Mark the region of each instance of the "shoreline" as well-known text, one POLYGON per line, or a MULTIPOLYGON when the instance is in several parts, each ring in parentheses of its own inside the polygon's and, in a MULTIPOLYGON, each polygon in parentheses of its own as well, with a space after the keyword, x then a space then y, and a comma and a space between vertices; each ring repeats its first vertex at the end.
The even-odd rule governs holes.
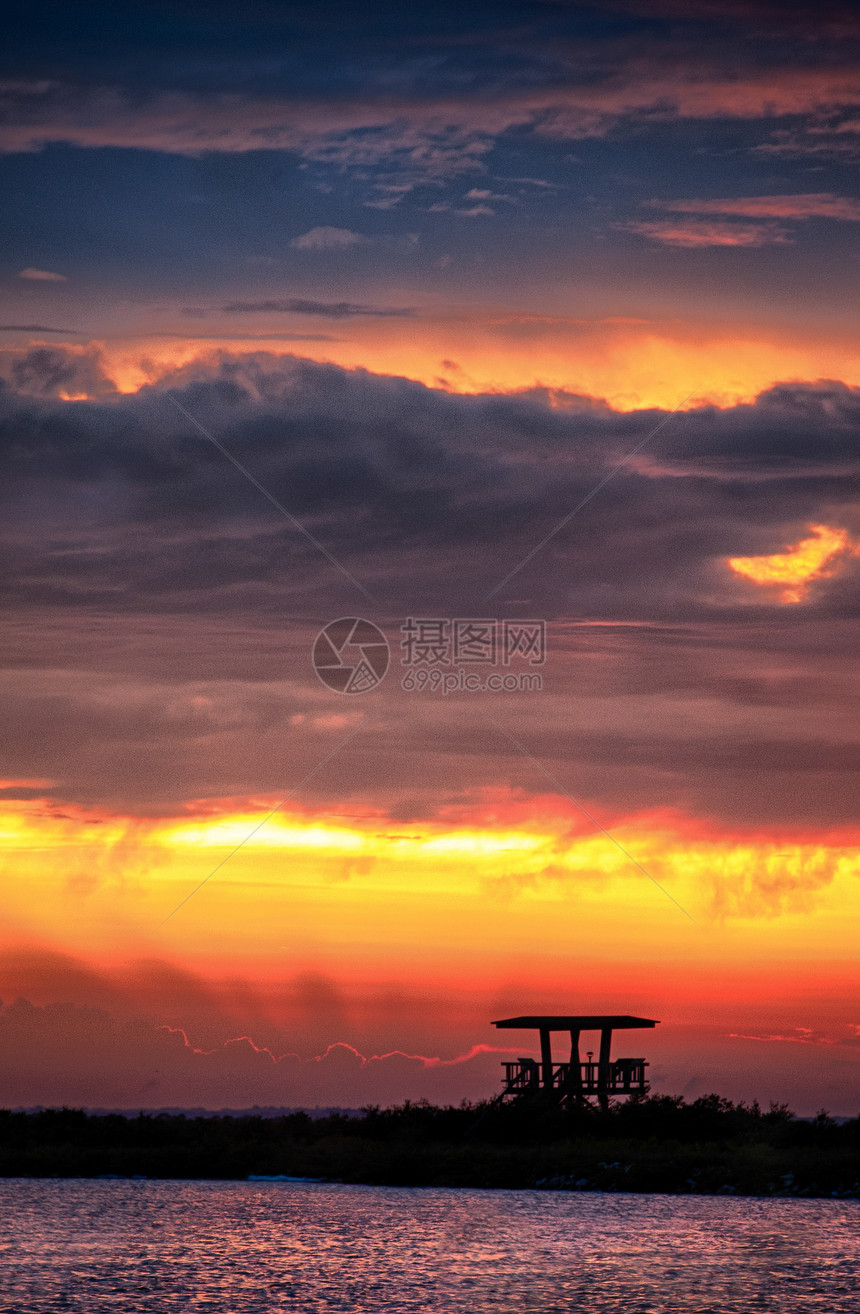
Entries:
POLYGON ((391 1190, 504 1192, 578 1195, 595 1197, 618 1196, 638 1196, 668 1198, 804 1201, 825 1200, 833 1203, 860 1202, 860 1189, 817 1193, 807 1190, 794 1191, 782 1189, 771 1192, 745 1192, 733 1189, 702 1190, 692 1189, 683 1190, 632 1188, 608 1188, 546 1183, 519 1186, 466 1184, 363 1181, 283 1175, 249 1174, 245 1177, 203 1176, 165 1176, 134 1174, 14 1174, 0 1173, 0 1182, 87 1182, 184 1183, 271 1186, 333 1186, 391 1190))

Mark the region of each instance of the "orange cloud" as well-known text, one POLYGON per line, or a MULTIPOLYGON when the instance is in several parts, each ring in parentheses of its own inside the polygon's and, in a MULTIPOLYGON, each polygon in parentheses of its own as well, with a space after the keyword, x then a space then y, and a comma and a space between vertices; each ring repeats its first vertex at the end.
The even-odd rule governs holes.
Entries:
MULTIPOLYGON (((766 324, 701 323, 691 319, 584 318, 531 314, 491 305, 481 314, 456 307, 420 309, 404 334, 402 320, 351 321, 338 327, 337 340, 285 344, 283 334, 302 327, 303 321, 282 315, 274 329, 271 315, 259 314, 244 333, 220 317, 206 337, 164 332, 165 327, 188 329, 188 321, 130 328, 125 334, 74 348, 85 366, 88 352, 110 382, 93 384, 92 395, 108 387, 130 394, 198 361, 216 363, 221 352, 268 351, 408 378, 456 393, 505 392, 536 387, 603 398, 617 411, 653 407, 672 409, 685 397, 688 408, 705 403, 723 407, 750 401, 777 381, 835 379, 852 386, 860 386, 860 362, 850 338, 835 331, 792 331, 766 324)), ((21 347, 2 353, 10 363, 22 355, 21 347)))
POLYGON ((19 272, 18 277, 25 280, 53 282, 67 282, 66 276, 55 272, 43 270, 31 267, 27 267, 19 272))
POLYGON ((801 219, 816 217, 824 217, 843 221, 860 222, 860 199, 843 197, 830 193, 807 193, 738 198, 651 201, 649 205, 677 213, 731 215, 759 218, 778 218, 801 219))
POLYGON ((665 245, 683 248, 722 247, 759 247, 764 245, 785 244, 790 241, 785 229, 771 223, 751 224, 697 220, 681 221, 667 220, 651 222, 632 222, 621 226, 627 230, 635 232, 665 245))
POLYGON ((829 578, 835 574, 837 560, 850 550, 854 550, 854 545, 847 531, 823 525, 812 525, 811 529, 812 537, 804 539, 780 553, 760 556, 728 558, 728 566, 738 574, 761 586, 780 588, 780 601, 790 604, 800 603, 805 598, 810 584, 816 579, 829 578))

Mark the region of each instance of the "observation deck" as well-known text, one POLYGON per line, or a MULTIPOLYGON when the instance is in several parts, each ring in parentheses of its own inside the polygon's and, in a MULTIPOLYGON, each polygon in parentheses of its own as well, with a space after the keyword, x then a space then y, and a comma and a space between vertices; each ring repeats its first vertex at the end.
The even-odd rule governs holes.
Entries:
POLYGON ((524 1058, 502 1063, 505 1073, 501 1098, 538 1098, 557 1104, 581 1103, 593 1097, 605 1110, 611 1097, 645 1094, 649 1088, 645 1073, 648 1063, 644 1058, 611 1058, 612 1033, 617 1030, 654 1029, 658 1021, 627 1015, 527 1015, 493 1022, 498 1029, 538 1030, 542 1059, 524 1058), (560 1031, 570 1033, 570 1060, 556 1063, 552 1057, 551 1034, 560 1031), (581 1033, 597 1030, 600 1034, 598 1059, 594 1060, 592 1051, 587 1051, 587 1059, 583 1062, 579 1049, 581 1033))

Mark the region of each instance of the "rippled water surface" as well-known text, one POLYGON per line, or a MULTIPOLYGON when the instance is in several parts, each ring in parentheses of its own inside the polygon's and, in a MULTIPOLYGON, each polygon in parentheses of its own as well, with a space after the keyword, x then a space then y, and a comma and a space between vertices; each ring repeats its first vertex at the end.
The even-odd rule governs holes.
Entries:
POLYGON ((623 1311, 627 1314, 701 1314, 743 1311, 852 1311, 860 1310, 860 1202, 386 1188, 296 1183, 0 1180, 0 1310, 34 1314, 44 1311, 255 1311, 437 1311, 481 1314, 485 1311, 623 1311))

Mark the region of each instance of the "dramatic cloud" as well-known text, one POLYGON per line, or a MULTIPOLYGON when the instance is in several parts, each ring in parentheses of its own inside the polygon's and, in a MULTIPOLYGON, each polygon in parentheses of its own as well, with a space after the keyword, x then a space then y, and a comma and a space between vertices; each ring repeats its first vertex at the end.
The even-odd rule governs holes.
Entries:
POLYGON ((735 572, 762 586, 779 588, 781 600, 788 603, 800 603, 806 595, 809 585, 813 580, 832 577, 836 569, 836 563, 846 552, 858 550, 844 530, 819 525, 811 527, 813 536, 803 540, 782 553, 743 558, 730 558, 728 563, 735 572))
MULTIPOLYGON (((60 525, 68 513, 64 489, 115 486, 89 530, 98 556, 63 549, 63 571, 50 570, 51 593, 62 592, 64 572, 77 598, 82 587, 111 590, 112 557, 101 552, 122 523, 124 579, 123 608, 149 607, 174 595, 154 544, 135 546, 135 527, 157 526, 177 544, 191 531, 180 590, 216 599, 228 578, 266 588, 279 576, 269 557, 272 537, 290 530, 163 395, 175 388, 185 408, 340 556, 363 565, 364 577, 399 595, 408 575, 417 589, 443 590, 452 602, 490 588, 656 425, 660 413, 618 413, 588 399, 517 395, 453 395, 394 378, 260 353, 243 357, 220 355, 185 366, 142 393, 104 402, 36 403, 7 391, 2 403, 9 507, 45 480, 60 525), (449 576, 455 555, 468 547, 474 573, 460 586, 449 576), (194 542, 203 528, 220 547, 197 558, 194 542), (244 528, 238 539, 229 527, 230 512, 244 528), (499 561, 499 527, 505 528, 505 559, 499 561)), ((551 614, 592 613, 608 579, 614 589, 598 609, 617 618, 705 615, 738 596, 725 560, 773 554, 774 534, 797 543, 811 524, 833 524, 856 534, 856 516, 844 480, 860 460, 853 431, 860 409, 858 391, 839 384, 782 385, 763 394, 754 405, 689 411, 674 418, 659 439, 625 465, 569 530, 548 542, 537 571, 526 567, 514 588, 538 595, 551 614), (575 543, 581 569, 570 579, 563 564, 575 543), (643 534, 650 543, 651 564, 641 556, 643 534), (602 540, 611 533, 614 551, 607 559, 602 540), (653 582, 643 594, 645 571, 653 582)), ((46 346, 12 358, 11 379, 19 391, 44 397, 108 392, 97 354, 46 346)), ((289 549, 317 568, 326 562, 298 539, 289 549)), ((27 596, 40 595, 31 576, 27 596)))
POLYGON ((116 392, 115 386, 106 373, 98 348, 87 347, 79 349, 42 347, 33 349, 12 359, 10 368, 11 378, 17 391, 23 394, 71 398, 78 396, 95 396, 116 392))
MULTIPOLYGON (((841 709, 852 685, 860 561, 820 539, 780 564, 785 545, 804 545, 812 525, 831 526, 853 543, 860 534, 852 481, 859 471, 860 392, 839 384, 781 385, 745 407, 705 407, 676 416, 640 453, 612 473, 665 415, 614 411, 588 398, 449 394, 403 380, 264 354, 195 362, 135 395, 69 403, 45 395, 80 387, 75 355, 22 357, 18 376, 38 398, 0 392, 6 535, 5 600, 40 618, 6 634, 15 656, 31 673, 5 711, 4 742, 20 778, 59 777, 67 797, 113 799, 132 809, 179 804, 185 799, 274 793, 312 768, 349 728, 323 728, 331 699, 309 667, 313 638, 325 621, 371 605, 325 555, 273 506, 169 400, 167 390, 376 600, 371 606, 396 648, 403 616, 542 615, 550 624, 545 694, 510 704, 532 751, 623 816, 674 801, 687 810, 736 820, 847 824, 854 815, 856 752, 841 709), (65 621, 69 607, 124 619, 107 647, 65 621), (786 588, 802 589, 789 627, 777 623, 786 588), (780 587, 755 587, 750 573, 777 570, 780 587), (636 698, 637 716, 618 719, 621 696, 636 698), (568 524, 558 526, 608 475, 613 476, 568 524), (512 570, 511 582, 488 604, 486 597, 512 570), (808 713, 795 715, 800 688, 808 713), (826 669, 818 652, 827 632, 826 669)), ((392 675, 355 747, 328 767, 324 787, 426 817, 459 792, 470 798, 497 779, 499 753, 511 758, 505 771, 530 791, 545 786, 504 739, 453 701, 408 698, 392 675), (422 745, 422 783, 410 782, 409 755, 415 736, 422 745)), ((363 723, 371 704, 348 709, 363 723)))

